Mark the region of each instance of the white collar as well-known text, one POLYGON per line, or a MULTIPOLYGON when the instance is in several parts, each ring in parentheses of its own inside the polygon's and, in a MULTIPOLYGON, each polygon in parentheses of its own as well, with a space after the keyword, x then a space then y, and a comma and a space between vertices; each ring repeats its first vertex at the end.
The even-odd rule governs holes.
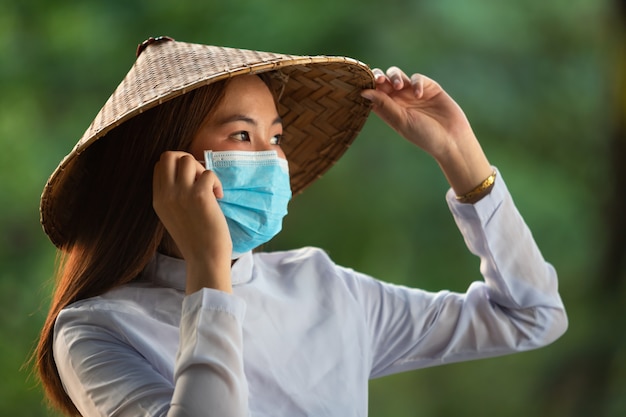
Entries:
MULTIPOLYGON (((186 262, 182 259, 171 257, 157 252, 145 268, 143 274, 145 278, 159 285, 173 288, 184 291, 186 287, 186 262)), ((233 286, 245 284, 252 279, 253 259, 252 252, 247 252, 237 259, 231 268, 231 281, 233 286)))

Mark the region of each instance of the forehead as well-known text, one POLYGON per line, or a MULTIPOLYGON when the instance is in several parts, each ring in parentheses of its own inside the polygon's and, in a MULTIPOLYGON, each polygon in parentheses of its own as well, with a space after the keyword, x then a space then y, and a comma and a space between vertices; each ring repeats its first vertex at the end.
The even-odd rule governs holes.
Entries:
POLYGON ((274 100, 269 88, 261 78, 255 75, 244 75, 235 77, 229 80, 226 86, 225 95, 222 103, 227 102, 243 102, 241 101, 252 103, 256 101, 265 101, 270 100, 273 104, 274 100))
POLYGON ((229 80, 224 91, 224 94, 218 105, 208 115, 205 124, 214 126, 217 124, 221 125, 228 121, 248 119, 253 119, 259 121, 270 119, 273 121, 278 118, 278 111, 275 102, 274 97, 268 87, 262 79, 255 75, 242 75, 229 80))
POLYGON ((227 140, 233 133, 243 131, 255 133, 250 136, 260 138, 264 141, 277 134, 282 133, 282 123, 275 104, 273 96, 265 83, 258 76, 245 75, 230 79, 224 86, 222 96, 213 109, 209 111, 193 137, 188 150, 198 159, 202 159, 202 152, 207 149, 218 150, 229 150, 232 145, 232 141, 227 140))

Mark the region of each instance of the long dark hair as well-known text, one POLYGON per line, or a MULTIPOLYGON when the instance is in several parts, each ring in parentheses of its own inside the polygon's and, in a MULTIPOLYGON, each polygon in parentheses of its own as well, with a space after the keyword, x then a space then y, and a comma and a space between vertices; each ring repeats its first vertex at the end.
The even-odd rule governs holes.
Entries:
POLYGON ((52 405, 68 415, 80 415, 63 388, 53 356, 53 333, 55 320, 62 309, 74 302, 101 294, 135 279, 156 252, 165 232, 152 206, 152 181, 153 169, 161 154, 168 150, 187 150, 206 116, 219 102, 224 94, 227 82, 218 82, 198 89, 153 108, 125 122, 97 141, 78 157, 79 170, 74 173, 82 176, 75 191, 80 196, 71 215, 74 226, 67 243, 59 252, 59 264, 56 274, 56 286, 49 311, 33 358, 47 396, 52 405))

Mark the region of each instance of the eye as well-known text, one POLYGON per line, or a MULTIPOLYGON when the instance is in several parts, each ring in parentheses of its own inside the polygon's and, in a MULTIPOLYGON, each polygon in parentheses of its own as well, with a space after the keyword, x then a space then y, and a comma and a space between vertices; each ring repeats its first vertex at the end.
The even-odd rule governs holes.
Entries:
POLYGON ((250 140, 250 136, 249 132, 245 131, 241 131, 235 133, 230 136, 232 138, 239 141, 245 141, 249 142, 250 140))
POLYGON ((274 135, 270 140, 270 144, 273 145, 280 145, 282 142, 284 138, 284 135, 282 134, 276 134, 278 135, 274 135))

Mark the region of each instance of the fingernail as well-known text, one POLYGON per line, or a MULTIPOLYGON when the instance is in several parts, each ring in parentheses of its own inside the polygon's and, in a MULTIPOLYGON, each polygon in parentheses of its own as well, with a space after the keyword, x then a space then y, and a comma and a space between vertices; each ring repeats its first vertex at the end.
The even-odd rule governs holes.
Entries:
POLYGON ((362 97, 368 100, 372 101, 373 95, 372 97, 372 92, 368 90, 365 90, 360 93, 362 97))

